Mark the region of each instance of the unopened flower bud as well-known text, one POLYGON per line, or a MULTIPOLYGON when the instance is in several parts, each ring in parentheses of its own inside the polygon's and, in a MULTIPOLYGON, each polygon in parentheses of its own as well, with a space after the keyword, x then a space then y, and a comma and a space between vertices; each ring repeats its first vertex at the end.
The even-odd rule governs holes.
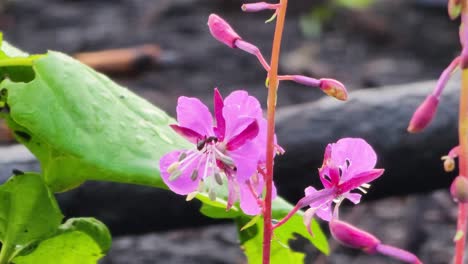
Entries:
POLYGON ((448 11, 449 17, 453 20, 457 18, 460 15, 462 7, 461 4, 460 0, 449 0, 448 3, 448 11))
POLYGON ((324 79, 320 79, 320 83, 319 86, 322 91, 328 95, 344 101, 347 100, 348 95, 345 86, 340 82, 336 80, 332 79, 322 78, 324 79))
POLYGON ((410 123, 407 129, 410 133, 416 133, 422 131, 432 120, 436 113, 439 101, 440 100, 431 93, 417 109, 413 115, 411 119, 410 123))
POLYGON ((265 2, 256 2, 258 3, 243 4, 241 8, 243 12, 256 12, 266 10, 274 10, 278 8, 279 6, 279 4, 272 4, 265 2))
POLYGON ((355 227, 345 222, 339 220, 333 219, 329 225, 331 234, 337 241, 346 246, 363 250, 368 253, 373 253, 376 251, 376 247, 381 243, 380 240, 371 234, 355 227))
POLYGON ((224 19, 215 14, 211 14, 209 17, 208 22, 209 29, 211 33, 214 38, 232 48, 235 48, 235 44, 236 40, 241 39, 241 38, 224 19))
POLYGON ((444 167, 444 170, 447 172, 452 172, 455 168, 455 161, 452 157, 448 156, 444 156, 441 159, 445 162, 443 163, 444 167))
POLYGON ((464 203, 468 203, 468 180, 466 177, 462 176, 457 176, 452 183, 451 188, 450 186, 450 191, 453 198, 456 202, 464 203))

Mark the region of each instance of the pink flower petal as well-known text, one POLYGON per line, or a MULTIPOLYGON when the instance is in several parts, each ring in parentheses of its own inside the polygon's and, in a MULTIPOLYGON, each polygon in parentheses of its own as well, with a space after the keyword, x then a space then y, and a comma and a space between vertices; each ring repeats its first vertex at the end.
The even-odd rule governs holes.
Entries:
POLYGON ((229 141, 230 138, 238 134, 246 128, 250 124, 252 120, 262 118, 262 110, 259 103, 257 99, 253 97, 248 95, 247 91, 235 91, 225 98, 224 102, 223 115, 226 122, 226 128, 225 139, 229 141))
POLYGON ((229 141, 226 146, 227 150, 231 151, 236 149, 244 145, 248 140, 251 140, 258 136, 259 131, 259 127, 258 124, 256 120, 253 120, 245 129, 238 134, 232 137, 229 141))
POLYGON ((180 156, 184 151, 182 150, 177 150, 168 153, 161 158, 159 163, 161 176, 166 185, 174 192, 181 195, 185 195, 195 191, 198 187, 200 176, 195 180, 191 179, 192 172, 195 170, 200 158, 196 158, 185 170, 181 171, 183 173, 175 180, 169 180, 170 174, 167 170, 173 163, 178 161, 180 156))
POLYGON ((360 202, 362 195, 357 193, 349 193, 345 195, 345 198, 351 201, 352 203, 357 204, 360 202))
POLYGON ((178 100, 177 111, 177 119, 180 126, 190 129, 196 132, 201 135, 205 136, 209 136, 214 135, 212 117, 207 107, 198 99, 181 96, 178 100))
POLYGON ((175 131, 175 132, 184 137, 189 141, 192 143, 196 144, 198 141, 199 140, 203 138, 203 136, 196 132, 188 128, 183 127, 173 124, 169 126, 175 131))
POLYGON ((332 216, 332 201, 331 201, 327 203, 316 209, 316 215, 323 220, 328 222, 331 220, 332 216))
POLYGON ((226 123, 225 125, 225 120, 223 116, 223 110, 224 104, 223 99, 217 88, 215 88, 214 91, 214 99, 213 97, 214 105, 214 114, 216 122, 216 135, 220 141, 223 141, 225 133, 226 123))
POLYGON ((347 181, 351 177, 365 171, 369 171, 375 167, 377 159, 377 155, 373 149, 365 140, 358 138, 344 138, 331 145, 331 162, 336 166, 342 166, 343 174, 341 178, 341 182, 347 181), (347 166, 349 163, 349 167, 347 166))
POLYGON ((233 159, 237 169, 235 177, 239 182, 248 180, 249 178, 257 172, 258 161, 260 154, 256 145, 252 141, 248 141, 243 146, 227 153, 233 159))
POLYGON ((353 190, 357 188, 366 183, 368 183, 374 180, 382 175, 384 171, 383 169, 374 169, 372 170, 360 173, 354 176, 349 180, 343 183, 338 186, 339 192, 339 194, 343 194, 353 190))
POLYGON ((258 203, 258 197, 255 197, 253 193, 251 192, 248 181, 247 182, 239 183, 240 195, 240 206, 243 212, 248 215, 256 215, 260 213, 261 209, 258 203))
POLYGON ((242 90, 238 90, 233 92, 228 96, 225 98, 224 103, 226 105, 237 105, 239 108, 241 114, 247 116, 260 118, 261 116, 262 118, 262 110, 259 101, 254 97, 249 95, 248 92, 242 90))

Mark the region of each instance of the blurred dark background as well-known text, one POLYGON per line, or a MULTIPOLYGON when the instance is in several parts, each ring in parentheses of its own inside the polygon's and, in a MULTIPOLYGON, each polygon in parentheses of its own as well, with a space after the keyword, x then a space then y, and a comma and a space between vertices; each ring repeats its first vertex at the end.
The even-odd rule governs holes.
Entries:
MULTIPOLYGON (((282 73, 334 78, 344 83, 350 91, 361 89, 358 94, 372 103, 360 104, 359 98, 343 108, 327 108, 321 92, 292 83, 282 83, 279 92, 280 115, 278 125, 279 142, 288 147, 286 155, 278 160, 277 179, 280 193, 293 202, 301 197, 303 188, 313 183, 318 187, 315 173, 320 164, 324 147, 341 136, 363 136, 373 144, 380 156, 379 165, 387 169, 386 179, 378 180, 366 200, 386 198, 363 205, 361 211, 349 210, 350 219, 360 222, 358 215, 374 220, 361 223, 398 245, 409 248, 427 257, 429 263, 448 263, 447 256, 451 256, 449 235, 442 245, 433 245, 431 229, 447 228, 446 234, 454 233, 452 204, 446 194, 432 190, 447 188, 452 176, 444 175, 439 159, 456 143, 456 124, 441 121, 421 137, 406 134, 405 128, 414 109, 431 87, 422 91, 415 88, 411 98, 401 93, 407 83, 434 80, 459 51, 458 22, 448 19, 444 0, 290 0, 282 52, 280 69, 282 73), (427 214, 433 225, 422 230, 416 220, 427 214), (292 122, 303 112, 312 124, 292 122), (333 117, 333 109, 340 109, 344 115, 333 117), (379 101, 378 96, 387 96, 396 100, 379 101), (429 211, 423 201, 437 205, 429 211), (431 254, 435 248, 445 249, 438 255, 431 254), (320 116, 320 111, 327 113, 325 118, 320 116), (334 129, 323 129, 328 124, 334 129), (388 106, 381 108, 380 101, 388 106)), ((49 50, 58 50, 71 55, 113 49, 139 49, 143 44, 158 50, 143 58, 131 56, 122 69, 104 70, 117 82, 127 87, 173 115, 179 95, 196 96, 211 106, 213 87, 219 87, 223 95, 237 89, 246 89, 264 103, 267 91, 264 86, 265 73, 253 56, 229 48, 215 41, 209 33, 206 23, 209 13, 218 13, 228 21, 244 39, 259 46, 268 61, 274 25, 263 23, 271 16, 269 12, 253 14, 240 12, 242 2, 235 0, 20 0, 2 0, 0 4, 0 27, 6 40, 29 53, 43 53, 49 50)), ((111 254, 104 263, 240 263, 244 262, 231 226, 211 227, 194 231, 189 228, 216 223, 198 214, 198 202, 186 203, 182 197, 150 188, 107 183, 87 183, 76 190, 58 196, 66 216, 90 215, 98 217, 109 225, 114 235, 119 237, 111 254), (196 247, 197 237, 212 245, 201 249, 196 247), (229 257, 217 252, 223 244, 229 257), (173 230, 182 229, 152 236, 151 232, 173 230)), ((5 146, 0 150, 7 155, 17 151, 19 157, 1 161, 1 173, 4 180, 13 168, 38 170, 38 164, 23 150, 5 146)), ((340 251, 328 260, 318 257, 314 250, 305 246, 315 263, 394 263, 381 258, 363 258, 354 251, 340 251)), ((456 117, 456 97, 453 93, 452 110, 444 110, 453 122, 456 117)), ((104 63, 116 59, 105 54, 97 60, 104 63)))

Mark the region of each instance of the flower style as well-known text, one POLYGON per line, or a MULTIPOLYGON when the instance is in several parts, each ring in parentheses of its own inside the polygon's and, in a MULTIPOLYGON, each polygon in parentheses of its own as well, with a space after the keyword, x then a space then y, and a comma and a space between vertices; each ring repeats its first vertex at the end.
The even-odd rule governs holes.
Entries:
POLYGON ((234 202, 239 199, 241 208, 246 214, 254 215, 259 213, 261 208, 258 203, 258 196, 262 191, 264 184, 263 178, 258 174, 257 169, 265 159, 266 121, 262 116, 262 110, 257 99, 251 96, 245 91, 235 91, 223 100, 218 90, 215 88, 214 99, 214 112, 215 126, 211 114, 206 106, 199 100, 195 98, 182 97, 178 98, 177 113, 178 125, 170 125, 175 131, 194 144, 194 148, 190 149, 173 151, 163 156, 160 162, 160 168, 163 180, 170 189, 179 195, 189 195, 188 199, 192 197, 199 192, 206 192, 212 200, 216 199, 217 193, 221 186, 228 185, 228 202, 227 209, 231 208, 234 202))
POLYGON ((384 171, 383 169, 374 169, 377 159, 376 153, 372 148, 365 140, 358 138, 344 138, 335 143, 328 145, 325 152, 323 164, 319 171, 319 175, 324 188, 319 191, 310 186, 305 189, 306 196, 299 202, 302 206, 310 205, 304 216, 304 222, 310 230, 310 220, 315 214, 319 217, 326 221, 330 221, 332 216, 332 203, 341 201, 347 199, 356 204, 360 202, 361 195, 357 193, 351 193, 352 190, 357 189, 366 192, 363 188, 368 188, 370 182, 382 175, 384 171))

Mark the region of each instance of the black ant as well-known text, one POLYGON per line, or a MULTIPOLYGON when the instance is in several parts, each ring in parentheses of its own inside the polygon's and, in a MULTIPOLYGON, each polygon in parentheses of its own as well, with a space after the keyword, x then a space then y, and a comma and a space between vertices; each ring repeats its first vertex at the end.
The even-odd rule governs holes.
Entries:
POLYGON ((214 142, 214 143, 218 142, 218 141, 217 137, 211 136, 207 138, 205 137, 204 139, 197 142, 197 149, 200 151, 204 148, 207 143, 209 144, 210 143, 214 142))

